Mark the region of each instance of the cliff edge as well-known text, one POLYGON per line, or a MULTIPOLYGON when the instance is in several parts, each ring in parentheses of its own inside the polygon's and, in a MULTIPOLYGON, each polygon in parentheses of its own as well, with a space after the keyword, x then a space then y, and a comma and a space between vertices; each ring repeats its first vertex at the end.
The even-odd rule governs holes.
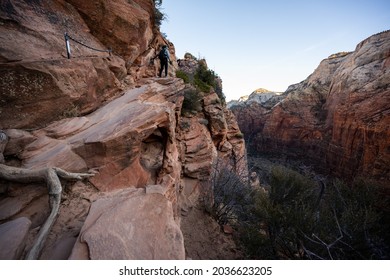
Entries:
MULTIPOLYGON (((96 176, 84 181, 63 183, 63 193, 58 217, 50 232, 40 255, 40 259, 186 259, 185 241, 180 222, 198 202, 205 188, 210 187, 208 181, 217 162, 223 161, 233 169, 246 168, 245 145, 233 115, 227 110, 213 90, 202 93, 200 112, 183 115, 186 86, 182 79, 176 78, 174 74, 179 67, 176 62, 173 44, 161 35, 156 24, 154 2, 146 0, 124 1, 126 0, 83 2, 70 0, 40 1, 6 1, 0 3, 0 39, 2 47, 0 51, 0 128, 7 136, 8 142, 0 152, 4 157, 4 164, 30 170, 58 167, 71 172, 93 172, 96 176), (158 63, 152 60, 162 45, 168 45, 173 63, 167 78, 156 78, 158 63), (64 35, 65 31, 71 38, 71 59, 67 58, 64 35)), ((44 184, 35 183, 19 184, 2 180, 0 191, 0 231, 4 233, 0 241, 1 259, 21 259, 29 251, 42 225, 49 214, 48 195, 44 184)))

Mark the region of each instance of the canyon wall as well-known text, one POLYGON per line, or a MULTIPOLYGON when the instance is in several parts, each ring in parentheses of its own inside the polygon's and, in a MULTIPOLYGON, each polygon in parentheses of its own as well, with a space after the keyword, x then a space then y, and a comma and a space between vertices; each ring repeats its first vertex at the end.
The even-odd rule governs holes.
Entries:
MULTIPOLYGON (((96 176, 84 181, 65 183, 58 218, 51 230, 40 257, 44 259, 185 259, 185 241, 180 227, 182 215, 197 204, 203 191, 210 187, 209 180, 216 163, 222 161, 235 170, 246 169, 245 144, 233 114, 226 108, 213 90, 201 94, 200 111, 183 115, 182 106, 187 85, 174 75, 177 65, 173 45, 164 38, 155 25, 153 1, 146 0, 86 1, 69 0, 41 1, 6 1, 0 3, 0 130, 7 135, 8 141, 2 154, 6 165, 29 169, 61 168, 71 172, 92 172, 96 176), (173 62, 167 78, 156 78, 159 62, 152 60, 163 44, 168 45, 173 62), (97 52, 71 41, 71 59, 67 58, 64 36, 65 31, 70 36, 93 48, 112 52, 97 52)), ((39 230, 49 213, 48 194, 43 183, 12 183, 0 179, 0 231, 4 233, 0 239, 1 259, 21 259, 29 251, 39 230)))
POLYGON ((67 116, 86 114, 93 111, 106 102, 119 96, 125 87, 134 85, 136 80, 145 77, 155 76, 157 64, 150 61, 158 51, 162 44, 168 44, 174 60, 174 46, 162 37, 154 23, 154 8, 153 1, 128 1, 124 0, 110 1, 66 1, 62 0, 46 1, 15 1, 5 0, 0 3, 0 40, 1 44, 0 61, 0 128, 36 128, 67 116), (90 49, 70 39, 71 59, 66 59, 67 55, 64 36, 65 32, 72 38, 96 50, 90 49))
POLYGON ((231 108, 237 118, 240 128, 244 134, 248 145, 254 154, 272 154, 284 157, 290 157, 314 164, 323 172, 345 178, 353 178, 359 176, 390 182, 390 68, 390 32, 386 31, 372 36, 357 45, 355 51, 348 53, 341 53, 335 54, 323 60, 315 71, 305 80, 298 84, 290 86, 284 94, 282 99, 272 103, 273 99, 263 104, 256 102, 249 104, 237 104, 231 108))

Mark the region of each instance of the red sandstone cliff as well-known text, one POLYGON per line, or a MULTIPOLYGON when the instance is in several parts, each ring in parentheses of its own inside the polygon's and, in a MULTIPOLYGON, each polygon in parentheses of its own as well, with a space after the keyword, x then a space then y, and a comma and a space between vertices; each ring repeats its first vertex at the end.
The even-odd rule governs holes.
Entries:
MULTIPOLYGON (((10 137, 4 151, 5 164, 31 169, 56 166, 74 172, 95 171, 96 175, 89 180, 65 185, 60 213, 51 231, 40 258, 49 259, 181 259, 185 258, 183 234, 180 228, 181 211, 186 211, 197 203, 201 185, 206 187, 215 162, 222 158, 235 169, 247 168, 239 159, 245 156, 245 145, 233 115, 223 106, 215 92, 203 93, 202 113, 183 117, 181 113, 183 98, 184 81, 173 77, 177 64, 170 66, 170 77, 163 79, 155 79, 157 64, 150 61, 162 44, 168 44, 172 57, 175 62, 174 46, 163 38, 154 24, 154 1, 144 0, 89 1, 67 0, 43 1, 4 1, 0 2, 0 128, 10 137), (112 48, 113 53, 95 52, 71 41, 72 59, 66 59, 64 32, 88 45, 101 50, 112 48)), ((1 181, 0 196, 0 227, 3 234, 0 238, 0 258, 22 258, 29 249, 39 229, 49 212, 46 189, 38 184, 23 185, 1 181)))
POLYGON ((234 106, 232 109, 237 118, 240 127, 249 143, 256 153, 274 153, 280 155, 295 156, 315 163, 325 171, 346 178, 362 176, 390 182, 390 32, 386 31, 375 35, 358 44, 354 52, 336 54, 322 61, 314 73, 301 83, 292 86, 284 93, 285 98, 271 108, 255 102, 245 106, 234 106))
POLYGON ((135 81, 144 77, 155 76, 155 65, 148 62, 154 56, 161 44, 169 44, 174 60, 174 47, 161 36, 154 24, 153 1, 140 0, 136 1, 119 0, 115 1, 66 1, 62 0, 46 1, 15 1, 5 0, 0 3, 0 39, 1 45, 0 64, 0 128, 36 128, 65 116, 85 114, 98 108, 103 103, 120 95, 122 90, 128 86, 134 86, 135 81), (110 57, 107 52, 96 52, 70 40, 72 60, 67 59, 64 36, 65 32, 77 40, 95 49, 104 50, 111 48, 113 52, 110 57))

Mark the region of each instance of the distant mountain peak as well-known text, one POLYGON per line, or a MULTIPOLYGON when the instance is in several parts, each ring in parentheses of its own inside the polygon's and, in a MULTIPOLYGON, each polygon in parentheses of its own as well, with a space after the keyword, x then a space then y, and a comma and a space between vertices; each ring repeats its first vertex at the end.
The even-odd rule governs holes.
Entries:
POLYGON ((255 90, 248 96, 249 95, 242 96, 237 100, 233 100, 227 103, 228 108, 230 108, 233 106, 239 106, 244 105, 242 106, 248 105, 254 102, 260 104, 265 105, 268 101, 272 100, 272 105, 274 105, 279 101, 281 100, 280 95, 282 95, 282 92, 277 92, 271 91, 263 88, 259 88, 255 90))
POLYGON ((263 88, 259 88, 255 90, 251 93, 253 94, 254 93, 258 94, 269 93, 274 92, 263 88))

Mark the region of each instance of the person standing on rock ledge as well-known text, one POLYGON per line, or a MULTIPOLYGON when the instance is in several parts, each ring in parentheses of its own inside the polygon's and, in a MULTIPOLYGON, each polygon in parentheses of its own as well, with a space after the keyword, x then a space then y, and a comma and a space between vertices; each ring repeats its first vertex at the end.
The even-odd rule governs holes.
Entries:
POLYGON ((171 63, 168 47, 165 45, 163 45, 162 48, 158 54, 153 59, 153 60, 158 56, 160 60, 160 64, 159 77, 162 77, 162 72, 164 68, 165 70, 165 77, 167 77, 168 73, 168 62, 171 63))

